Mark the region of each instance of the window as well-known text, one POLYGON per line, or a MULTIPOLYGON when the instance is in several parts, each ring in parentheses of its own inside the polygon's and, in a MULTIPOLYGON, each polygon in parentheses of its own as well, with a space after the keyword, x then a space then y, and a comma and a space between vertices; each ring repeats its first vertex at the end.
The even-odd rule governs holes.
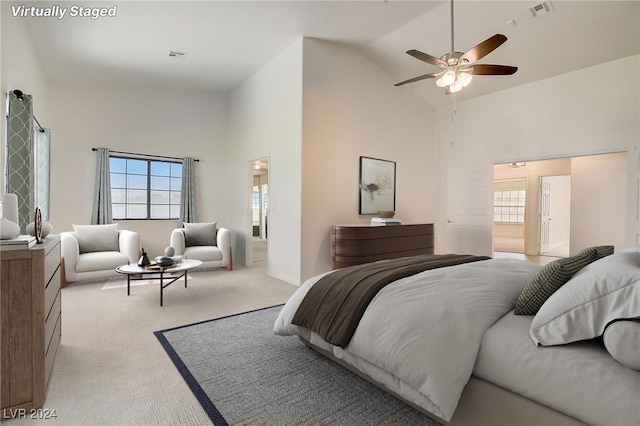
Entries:
POLYGON ((260 195, 258 191, 258 187, 256 186, 254 186, 253 191, 253 203, 252 201, 253 210, 259 210, 260 206, 260 195))
POLYGON ((182 163, 162 160, 154 160, 116 156, 110 156, 110 171, 113 219, 179 219, 181 194, 182 174, 182 163))
POLYGON ((524 223, 524 219, 526 196, 526 190, 494 190, 494 222, 513 223, 524 223))

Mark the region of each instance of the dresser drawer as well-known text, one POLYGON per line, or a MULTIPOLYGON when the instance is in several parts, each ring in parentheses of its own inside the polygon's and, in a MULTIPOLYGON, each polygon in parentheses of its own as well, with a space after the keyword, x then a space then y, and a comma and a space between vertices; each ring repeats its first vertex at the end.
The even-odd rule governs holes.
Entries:
POLYGON ((48 353, 50 345, 51 345, 52 337, 55 328, 60 319, 61 313, 61 293, 59 292, 54 302, 53 308, 50 313, 45 322, 45 354, 48 353))
POLYGON ((58 268, 46 287, 45 292, 45 303, 44 318, 47 318, 51 310, 53 304, 60 291, 60 280, 61 270, 62 269, 58 268))
POLYGON ((48 349, 45 356, 45 388, 48 386, 49 380, 51 376, 51 372, 56 355, 61 339, 61 315, 58 313, 55 323, 55 325, 51 339, 48 349))
POLYGON ((60 264, 61 260, 61 253, 60 244, 58 241, 54 246, 50 248, 45 256, 45 274, 44 279, 45 285, 47 284, 58 268, 60 264))

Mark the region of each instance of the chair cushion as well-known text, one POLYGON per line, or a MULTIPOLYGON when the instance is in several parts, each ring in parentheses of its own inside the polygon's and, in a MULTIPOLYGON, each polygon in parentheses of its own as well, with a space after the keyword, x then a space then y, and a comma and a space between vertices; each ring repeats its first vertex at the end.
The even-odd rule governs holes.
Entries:
POLYGON ((105 251, 101 252, 96 252, 81 254, 78 258, 75 268, 76 272, 87 272, 114 269, 113 270, 119 266, 126 265, 129 261, 128 257, 123 253, 116 251, 105 251))
POLYGON ((218 247, 214 246, 193 246, 185 249, 184 256, 189 259, 192 259, 204 261, 221 261, 223 258, 222 251, 218 247))
POLYGON ((217 230, 217 222, 211 222, 207 223, 184 223, 185 245, 186 247, 195 246, 216 246, 217 244, 216 240, 217 230))
POLYGON ((74 223, 75 237, 78 242, 79 250, 80 254, 93 252, 114 251, 119 251, 118 230, 118 224, 100 225, 75 225, 74 223))

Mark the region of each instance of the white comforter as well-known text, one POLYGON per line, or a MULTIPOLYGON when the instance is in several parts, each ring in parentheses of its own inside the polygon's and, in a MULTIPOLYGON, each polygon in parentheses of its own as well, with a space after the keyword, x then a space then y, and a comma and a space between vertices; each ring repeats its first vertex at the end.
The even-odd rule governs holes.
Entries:
POLYGON ((415 403, 438 417, 447 421, 451 419, 463 389, 470 377, 484 332, 502 316, 512 309, 519 294, 531 277, 539 270, 540 266, 514 259, 492 259, 483 261, 426 271, 388 285, 377 294, 365 312, 348 346, 344 349, 326 343, 316 334, 305 328, 291 324, 295 311, 308 290, 321 276, 307 280, 287 302, 275 323, 274 330, 277 335, 299 335, 313 344, 325 349, 409 401, 415 403))

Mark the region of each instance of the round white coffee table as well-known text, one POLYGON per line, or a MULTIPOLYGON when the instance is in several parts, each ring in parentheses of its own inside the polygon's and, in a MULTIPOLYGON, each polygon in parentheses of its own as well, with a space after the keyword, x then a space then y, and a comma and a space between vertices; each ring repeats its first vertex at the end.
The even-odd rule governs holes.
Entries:
POLYGON ((130 295, 130 286, 131 280, 139 280, 153 278, 159 278, 160 282, 160 306, 163 306, 163 289, 184 276, 185 288, 187 287, 187 272, 202 265, 202 261, 189 259, 185 259, 180 262, 170 267, 142 267, 135 264, 124 265, 116 268, 116 272, 127 275, 127 295, 130 295), (154 274, 160 277, 148 276, 154 274))

